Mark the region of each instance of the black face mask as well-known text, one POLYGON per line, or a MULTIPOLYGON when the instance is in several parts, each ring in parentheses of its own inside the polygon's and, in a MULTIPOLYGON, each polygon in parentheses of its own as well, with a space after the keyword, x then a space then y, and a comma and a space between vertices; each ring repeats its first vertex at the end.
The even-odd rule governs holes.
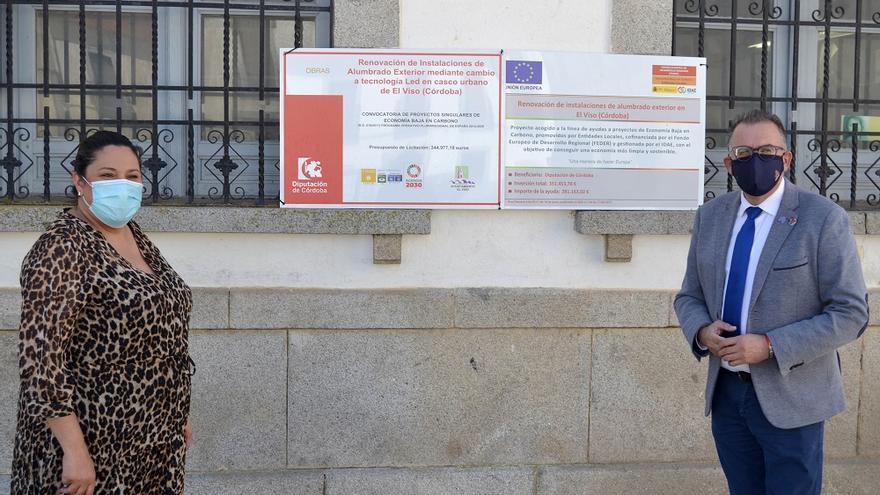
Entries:
POLYGON ((753 153, 748 159, 742 160, 733 160, 732 165, 732 174, 740 188, 744 192, 752 196, 762 196, 768 193, 774 187, 784 171, 784 164, 781 156, 765 157, 759 157, 757 153, 753 153), (779 178, 775 175, 779 172, 779 178))

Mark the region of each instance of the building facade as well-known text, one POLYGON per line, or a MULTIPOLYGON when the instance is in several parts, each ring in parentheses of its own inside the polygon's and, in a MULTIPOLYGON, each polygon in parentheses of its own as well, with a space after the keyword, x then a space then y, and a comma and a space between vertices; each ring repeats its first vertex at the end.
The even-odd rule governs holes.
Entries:
MULTIPOLYGON (((692 212, 389 210, 280 210, 277 205, 277 50, 289 46, 441 48, 525 48, 622 53, 702 55, 709 59, 709 116, 706 159, 707 200, 733 187, 721 166, 727 121, 740 112, 762 105, 785 117, 796 158, 792 179, 848 207, 873 305, 880 293, 880 176, 880 136, 856 118, 880 114, 880 4, 877 0, 752 2, 596 0, 348 0, 238 2, 7 2, 4 14, 3 104, 0 156, 20 161, 1 161, 0 241, 0 495, 8 488, 17 395, 18 276, 21 259, 69 195, 69 162, 80 136, 98 127, 117 128, 141 140, 149 198, 138 220, 196 293, 190 348, 199 369, 193 381, 195 442, 188 459, 188 494, 447 494, 726 493, 707 419, 702 416, 705 365, 694 362, 677 326, 671 302, 684 274, 692 212)), ((880 333, 875 315, 865 337, 841 350, 849 409, 827 424, 826 494, 875 493, 880 475, 880 333)))

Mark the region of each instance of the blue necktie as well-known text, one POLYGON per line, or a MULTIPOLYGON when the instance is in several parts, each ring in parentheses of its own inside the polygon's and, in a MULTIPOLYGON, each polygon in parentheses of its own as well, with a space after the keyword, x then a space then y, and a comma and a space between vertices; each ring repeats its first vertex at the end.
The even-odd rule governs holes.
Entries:
POLYGON ((745 285, 748 271, 751 250, 753 245, 755 230, 755 220, 763 211, 757 207, 748 207, 746 211, 747 218, 736 237, 728 275, 722 318, 726 323, 737 327, 737 331, 729 332, 723 332, 722 336, 727 338, 739 335, 741 326, 741 316, 745 285))

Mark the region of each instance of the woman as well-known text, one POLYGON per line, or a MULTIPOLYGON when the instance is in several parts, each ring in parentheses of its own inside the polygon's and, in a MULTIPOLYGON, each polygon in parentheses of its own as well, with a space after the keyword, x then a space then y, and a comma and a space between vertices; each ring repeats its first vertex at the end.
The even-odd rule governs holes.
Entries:
POLYGON ((185 452, 191 441, 190 406, 190 360, 188 354, 188 323, 191 310, 191 291, 132 219, 141 205, 142 187, 138 148, 120 134, 100 130, 81 142, 71 175, 78 197, 76 207, 65 210, 25 257, 21 271, 22 303, 19 352, 21 385, 11 485, 11 495, 38 494, 183 494, 185 452))

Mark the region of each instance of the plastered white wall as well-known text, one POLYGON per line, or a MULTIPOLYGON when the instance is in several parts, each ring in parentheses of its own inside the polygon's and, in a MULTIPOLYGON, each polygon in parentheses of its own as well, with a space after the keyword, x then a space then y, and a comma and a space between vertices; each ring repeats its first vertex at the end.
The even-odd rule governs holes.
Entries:
MULTIPOLYGON (((679 283, 688 244, 687 236, 637 237, 634 246, 636 253, 633 263, 611 264, 603 262, 604 242, 601 236, 585 236, 573 231, 573 213, 565 211, 458 211, 441 210, 432 212, 431 235, 404 235, 402 244, 403 262, 399 265, 373 265, 371 236, 323 235, 155 233, 149 235, 173 266, 194 286, 323 287, 463 287, 486 286, 532 287, 672 287, 679 283), (668 259, 671 252, 681 253, 672 260, 668 259)), ((0 233, 0 287, 17 286, 19 264, 38 234, 0 233)))
MULTIPOLYGON (((677 289, 683 275, 689 240, 688 236, 635 236, 633 244, 633 260, 629 263, 608 263, 603 261, 604 243, 601 236, 585 236, 574 232, 572 213, 557 211, 531 212, 503 211, 462 212, 458 211, 435 211, 432 215, 432 234, 403 236, 403 262, 399 265, 373 265, 372 260, 372 240, 369 236, 249 234, 207 234, 161 233, 149 234, 168 260, 191 286, 206 287, 400 288, 425 287, 525 287, 677 289)), ((0 287, 17 287, 20 261, 38 236, 34 233, 1 233, 0 241, 0 287)), ((856 236, 867 284, 871 287, 880 287, 880 236, 856 236)))
MULTIPOLYGON (((583 236, 574 231, 571 211, 459 211, 439 210, 432 213, 432 234, 424 236, 404 236, 402 265, 373 265, 371 236, 215 234, 166 233, 150 235, 170 262, 192 286, 204 287, 309 287, 332 288, 471 287, 485 286, 514 287, 677 289, 682 278, 689 240, 687 236, 636 236, 633 243, 633 260, 629 263, 604 263, 604 244, 601 236, 583 236)), ((611 0, 400 0, 401 46, 407 48, 526 48, 606 52, 609 48, 611 0)), ((20 261, 39 234, 0 233, 0 287, 17 287, 20 261)), ((868 286, 880 287, 880 237, 859 236, 858 241, 868 286)))
POLYGON ((496 48, 515 49, 519 48, 574 51, 607 52, 610 46, 610 24, 611 0, 400 0, 400 46, 404 48, 496 48))

